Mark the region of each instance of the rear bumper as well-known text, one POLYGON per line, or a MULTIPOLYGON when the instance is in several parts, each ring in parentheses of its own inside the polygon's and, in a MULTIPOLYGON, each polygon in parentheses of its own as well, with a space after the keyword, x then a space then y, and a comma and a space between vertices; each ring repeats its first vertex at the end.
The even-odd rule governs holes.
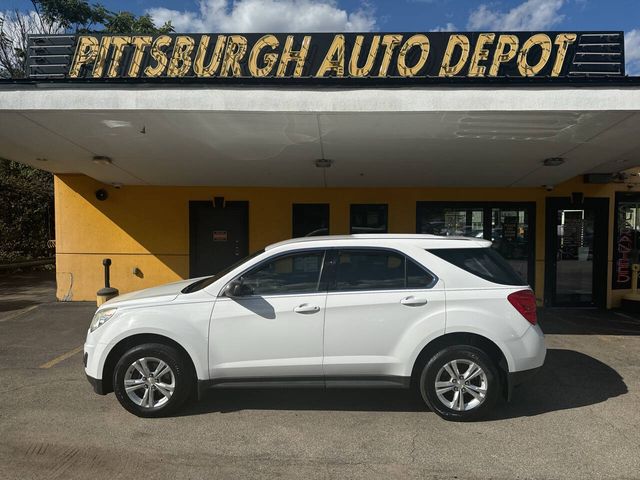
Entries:
POLYGON ((92 377, 87 374, 87 379, 92 386, 94 391, 94 392, 100 395, 106 395, 107 393, 104 389, 103 383, 101 379, 97 379, 92 377))

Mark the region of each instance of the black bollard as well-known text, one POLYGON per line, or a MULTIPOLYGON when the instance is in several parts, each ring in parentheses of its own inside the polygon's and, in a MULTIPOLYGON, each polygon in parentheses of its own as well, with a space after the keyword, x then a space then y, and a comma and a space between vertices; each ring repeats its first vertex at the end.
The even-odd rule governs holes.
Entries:
POLYGON ((110 258, 106 258, 102 261, 104 268, 104 278, 105 286, 97 291, 97 305, 100 306, 101 305, 110 299, 118 295, 119 293, 118 289, 110 287, 110 267, 112 262, 110 258))

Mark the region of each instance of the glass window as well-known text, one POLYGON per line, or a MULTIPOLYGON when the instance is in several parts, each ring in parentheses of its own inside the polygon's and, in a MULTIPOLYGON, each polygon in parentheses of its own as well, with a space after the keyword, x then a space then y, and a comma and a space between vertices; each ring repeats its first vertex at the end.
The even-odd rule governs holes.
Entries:
POLYGON ((430 288, 436 278, 421 267, 407 258, 406 271, 406 284, 407 288, 411 289, 430 288))
POLYGON ((350 234, 363 234, 388 233, 388 228, 387 222, 388 214, 388 208, 386 204, 351 204, 350 219, 351 223, 350 230, 350 234))
POLYGON ((405 288, 405 273, 404 256, 391 252, 370 250, 372 251, 340 251, 338 258, 336 277, 336 290, 366 290, 401 289, 405 288))
POLYGON ((336 290, 344 291, 353 290, 390 290, 410 288, 429 288, 433 285, 434 277, 424 269, 401 254, 383 250, 341 250, 338 255, 336 274, 336 290))
POLYGON ((636 192, 616 192, 616 212, 614 238, 613 278, 612 289, 627 289, 631 288, 632 273, 632 265, 640 260, 640 195, 636 192))
POLYGON ((252 294, 261 296, 300 293, 312 293, 320 290, 319 281, 324 255, 324 251, 315 251, 283 256, 259 266, 242 276, 243 284, 251 289, 252 294))
POLYGON ((292 238, 311 236, 329 235, 329 204, 293 204, 292 211, 292 238))
POLYGON ((494 283, 505 285, 524 285, 526 284, 503 257, 495 250, 491 248, 455 248, 453 249, 435 249, 429 250, 429 252, 462 269, 479 277, 494 283))

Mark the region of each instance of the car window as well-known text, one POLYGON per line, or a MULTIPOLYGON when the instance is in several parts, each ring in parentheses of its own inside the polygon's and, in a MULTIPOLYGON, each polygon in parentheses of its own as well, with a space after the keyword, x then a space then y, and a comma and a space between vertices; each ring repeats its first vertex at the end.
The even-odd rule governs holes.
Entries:
POLYGON ((340 291, 359 290, 389 290, 406 288, 405 256, 397 253, 383 250, 341 250, 337 256, 335 289, 340 291))
POLYGON ((406 270, 406 287, 412 289, 429 288, 434 285, 435 277, 410 259, 407 259, 406 270))
POLYGON ((319 282, 324 256, 324 251, 315 251, 282 256, 267 262, 246 273, 242 277, 244 285, 250 288, 251 294, 260 296, 269 295, 304 293, 311 293, 319 291, 319 282))
POLYGON ((481 278, 494 283, 505 285, 523 286, 527 284, 514 270, 508 262, 495 250, 491 248, 454 248, 450 249, 435 249, 429 250, 429 252, 462 269, 481 278))

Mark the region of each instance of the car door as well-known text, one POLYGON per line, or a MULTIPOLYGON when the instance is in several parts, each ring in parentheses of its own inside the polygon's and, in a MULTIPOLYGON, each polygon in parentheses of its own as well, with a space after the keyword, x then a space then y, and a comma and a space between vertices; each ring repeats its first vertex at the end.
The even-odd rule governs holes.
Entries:
POLYGON ((231 298, 224 296, 219 297, 215 304, 210 325, 209 359, 211 379, 220 381, 233 379, 258 380, 270 377, 302 377, 322 383, 323 326, 326 291, 320 280, 325 253, 324 249, 306 251, 281 255, 268 259, 241 275, 242 287, 248 294, 231 298))
POLYGON ((366 382, 379 377, 379 381, 407 381, 407 363, 416 347, 426 338, 443 334, 445 326, 445 295, 443 283, 427 270, 397 251, 384 249, 340 249, 330 260, 335 275, 329 285, 325 312, 324 369, 327 385, 342 384, 346 381, 366 382))

